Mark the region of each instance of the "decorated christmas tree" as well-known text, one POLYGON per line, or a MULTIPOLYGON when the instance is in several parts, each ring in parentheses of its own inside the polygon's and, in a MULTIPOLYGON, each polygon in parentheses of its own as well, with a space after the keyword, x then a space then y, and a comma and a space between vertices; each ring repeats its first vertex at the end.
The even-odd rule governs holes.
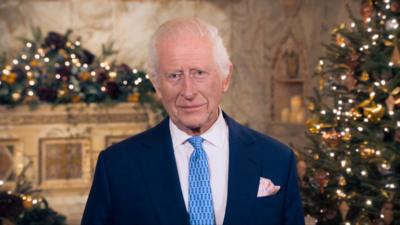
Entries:
POLYGON ((351 23, 343 24, 333 30, 331 42, 324 45, 327 53, 319 61, 315 74, 319 82, 319 88, 315 88, 315 96, 311 98, 308 106, 311 116, 307 123, 310 143, 303 156, 299 160, 299 168, 307 167, 306 175, 300 175, 300 182, 303 192, 305 212, 318 220, 317 224, 356 224, 360 225, 371 224, 400 224, 399 206, 400 202, 400 50, 400 0, 361 0, 360 5, 361 16, 356 16, 348 7, 351 23))

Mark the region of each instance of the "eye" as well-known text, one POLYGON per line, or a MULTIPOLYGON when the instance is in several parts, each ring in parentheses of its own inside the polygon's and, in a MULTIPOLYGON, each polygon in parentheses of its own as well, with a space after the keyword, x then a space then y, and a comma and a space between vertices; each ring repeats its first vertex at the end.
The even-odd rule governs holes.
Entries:
POLYGON ((194 76, 198 78, 200 78, 204 77, 207 73, 205 71, 199 70, 195 70, 194 72, 194 76))
POLYGON ((171 73, 167 75, 167 78, 170 80, 174 80, 172 81, 178 80, 181 76, 181 74, 179 73, 171 73))

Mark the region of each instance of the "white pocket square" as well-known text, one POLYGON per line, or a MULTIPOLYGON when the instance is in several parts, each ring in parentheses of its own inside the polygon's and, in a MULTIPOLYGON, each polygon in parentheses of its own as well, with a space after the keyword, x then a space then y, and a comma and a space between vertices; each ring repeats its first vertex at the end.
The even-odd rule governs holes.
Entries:
POLYGON ((274 183, 269 179, 262 177, 260 177, 259 187, 258 190, 257 197, 263 197, 270 196, 275 194, 280 190, 280 186, 274 185, 274 183))

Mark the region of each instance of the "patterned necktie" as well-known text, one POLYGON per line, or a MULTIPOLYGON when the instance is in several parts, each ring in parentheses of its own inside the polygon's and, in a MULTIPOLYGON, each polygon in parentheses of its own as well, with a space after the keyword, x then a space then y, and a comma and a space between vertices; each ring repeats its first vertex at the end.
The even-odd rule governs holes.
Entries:
POLYGON ((212 200, 212 196, 210 184, 210 179, 208 163, 207 157, 206 153, 202 147, 202 142, 205 140, 199 136, 194 136, 188 139, 189 143, 194 147, 194 150, 190 157, 189 170, 189 205, 190 225, 214 225, 214 213, 212 200))

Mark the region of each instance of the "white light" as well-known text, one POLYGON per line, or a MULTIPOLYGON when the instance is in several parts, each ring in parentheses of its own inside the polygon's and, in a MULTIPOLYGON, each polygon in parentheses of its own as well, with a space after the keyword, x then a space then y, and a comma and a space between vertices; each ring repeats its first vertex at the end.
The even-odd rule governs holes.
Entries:
POLYGON ((356 128, 358 129, 358 131, 362 132, 363 130, 363 128, 361 127, 356 128))
POLYGON ((46 63, 50 61, 51 60, 47 57, 45 58, 44 59, 44 60, 46 63))
POLYGON ((106 65, 106 63, 105 62, 101 62, 100 65, 101 67, 105 67, 106 65))
POLYGON ((92 75, 90 76, 95 76, 96 74, 95 70, 94 72, 93 70, 90 74, 92 75))
POLYGON ((72 59, 75 59, 76 57, 76 55, 74 54, 72 54, 70 55, 72 59))
POLYGON ((38 202, 35 198, 32 202, 33 204, 37 204, 38 202))
POLYGON ((316 126, 317 129, 320 129, 321 127, 318 123, 316 126))
POLYGON ((145 76, 146 79, 149 79, 149 75, 147 73, 145 76))
POLYGON ((71 84, 67 87, 71 90, 75 89, 74 88, 74 85, 72 84, 71 84))
POLYGON ((80 42, 78 41, 76 41, 75 44, 76 46, 80 46, 80 42))
POLYGON ((39 59, 40 57, 40 55, 39 54, 35 54, 34 57, 35 59, 39 59))
POLYGON ((341 161, 341 166, 344 167, 346 166, 346 161, 344 160, 341 161))
POLYGON ((364 169, 362 172, 361 170, 361 175, 366 176, 367 174, 367 173, 364 169))
POLYGON ((389 62, 388 65, 390 67, 391 67, 395 64, 393 62, 389 62))
POLYGON ((373 40, 372 45, 376 45, 376 42, 374 41, 373 40))
POLYGON ((342 119, 338 116, 335 118, 338 120, 342 119))
POLYGON ((390 0, 384 0, 384 3, 388 3, 386 4, 390 3, 390 0))
POLYGON ((85 68, 88 68, 88 64, 84 63, 86 64, 83 64, 84 69, 85 68))
POLYGON ((105 68, 106 70, 110 70, 110 66, 108 65, 106 65, 105 68))
POLYGON ((390 9, 390 5, 388 3, 385 7, 386 9, 390 9))
POLYGON ((345 225, 351 225, 351 223, 349 222, 345 222, 345 225))
POLYGON ((325 110, 321 110, 321 114, 324 115, 326 114, 326 111, 325 110))
POLYGON ((28 65, 27 64, 24 68, 26 69, 24 70, 28 70, 26 71, 30 70, 30 66, 28 65))
POLYGON ((388 128, 384 128, 385 133, 386 132, 389 132, 389 129, 388 128))
POLYGON ((117 75, 117 73, 113 71, 114 72, 110 72, 109 75, 111 78, 115 78, 117 75))
POLYGON ((29 83, 30 86, 34 86, 35 85, 35 81, 34 80, 30 80, 29 83))
POLYGON ((337 112, 337 110, 335 109, 333 109, 333 113, 336 114, 337 112))
POLYGON ((332 90, 336 90, 338 88, 336 86, 332 86, 332 90))
POLYGON ((330 158, 331 156, 333 158, 335 155, 335 153, 331 152, 330 154, 330 158))
POLYGON ((370 95, 371 98, 375 97, 376 93, 375 92, 371 92, 370 95))
POLYGON ((380 36, 378 34, 374 34, 372 37, 373 40, 375 40, 380 36))
POLYGON ((384 15, 383 14, 382 19, 386 19, 386 15, 384 15))
POLYGON ((55 75, 56 79, 60 79, 61 77, 61 75, 59 74, 57 74, 55 75))
POLYGON ((343 49, 344 47, 345 49, 346 45, 345 43, 341 43, 340 45, 343 49))
POLYGON ((351 168, 349 166, 347 169, 346 167, 346 172, 349 173, 351 172, 351 168))
POLYGON ((359 50, 362 51, 365 49, 362 47, 360 47, 359 50))
POLYGON ((397 127, 400 127, 400 121, 397 121, 397 127))
POLYGON ((27 41, 26 45, 29 49, 30 48, 32 47, 32 43, 28 42, 27 41))
POLYGON ((381 213, 380 216, 383 220, 384 216, 383 213, 382 215, 381 213))
POLYGON ((125 79, 123 82, 124 85, 127 85, 128 83, 125 79))
POLYGON ((366 49, 369 49, 369 46, 368 45, 364 45, 365 50, 366 49))
POLYGON ((351 24, 351 28, 354 28, 356 24, 353 22, 351 24))
POLYGON ((343 101, 342 100, 338 100, 338 104, 341 105, 343 104, 343 101))
POLYGON ((390 116, 394 115, 394 111, 389 111, 389 115, 392 115, 390 116))
POLYGON ((20 56, 22 57, 21 58, 24 60, 28 59, 26 58, 28 57, 24 54, 20 56))
POLYGON ((353 99, 349 99, 348 101, 349 103, 353 103, 353 99))
POLYGON ((390 184, 390 188, 395 189, 396 185, 395 187, 395 184, 390 184))
POLYGON ((377 157, 378 156, 382 155, 381 154, 381 153, 378 149, 376 152, 377 157))
POLYGON ((350 132, 350 128, 345 128, 346 133, 347 132, 350 132))
POLYGON ((385 80, 381 80, 381 85, 385 85, 386 83, 386 81, 385 80))
POLYGON ((346 75, 341 75, 341 80, 344 80, 348 77, 346 75))
POLYGON ((3 74, 8 75, 10 74, 10 71, 6 69, 3 69, 2 73, 3 71, 3 74))
POLYGON ((70 66, 70 62, 68 61, 67 60, 64 64, 66 65, 64 66, 70 66))
POLYGON ((380 86, 380 83, 376 81, 375 83, 374 81, 374 85, 378 87, 380 86))
POLYGON ((3 185, 4 183, 4 181, 2 180, 0 180, 0 185, 3 185))
POLYGON ((363 120, 366 124, 367 123, 369 122, 368 118, 364 118, 363 120))
POLYGON ((388 37, 389 39, 393 39, 395 36, 392 34, 391 33, 388 37))
POLYGON ((31 96, 35 95, 34 94, 34 93, 31 89, 29 92, 28 90, 28 95, 31 96))
POLYGON ((15 63, 15 65, 19 63, 17 59, 15 59, 11 62, 13 62, 14 65, 15 63))
POLYGON ((131 71, 135 74, 139 71, 137 69, 133 69, 133 71, 131 71))
POLYGON ((371 20, 371 18, 369 17, 366 19, 367 20, 365 21, 369 23, 371 20))
POLYGON ((368 205, 372 205, 372 201, 371 200, 367 200, 366 203, 368 205))
POLYGON ((341 133, 340 131, 340 135, 343 136, 346 134, 343 130, 341 133))
POLYGON ((106 90, 106 89, 103 85, 101 88, 102 93, 103 92, 107 91, 106 90))

